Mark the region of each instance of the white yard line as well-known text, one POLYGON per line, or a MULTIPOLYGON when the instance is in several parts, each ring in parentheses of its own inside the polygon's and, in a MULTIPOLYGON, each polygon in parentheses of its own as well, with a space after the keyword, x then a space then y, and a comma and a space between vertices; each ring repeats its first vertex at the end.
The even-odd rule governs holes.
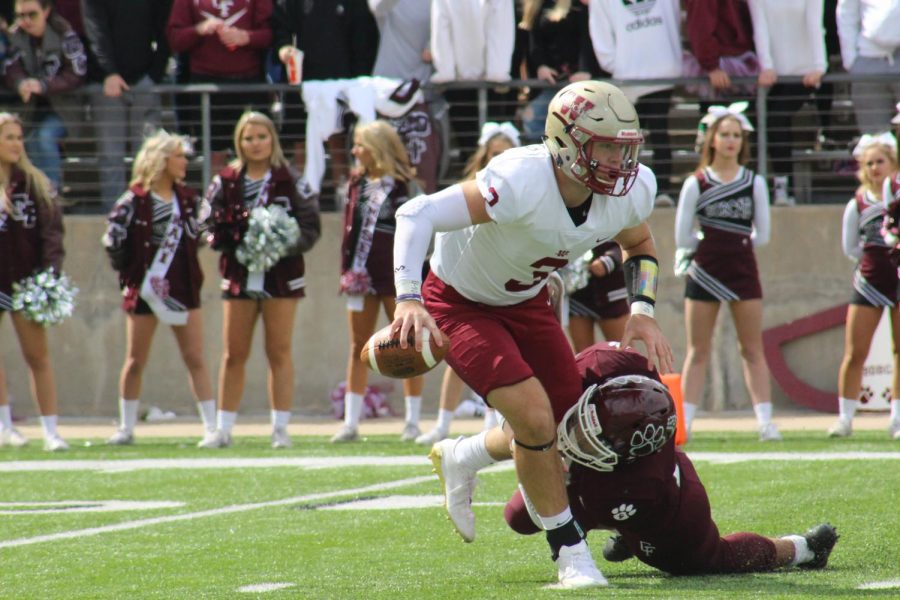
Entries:
MULTIPOLYGON (((41 460, 0 462, 0 472, 67 471, 129 472, 143 470, 178 469, 215 469, 292 467, 304 469, 317 469, 355 467, 376 467, 425 466, 431 463, 425 456, 361 456, 357 457, 290 457, 268 458, 178 458, 156 459, 100 460, 41 460)), ((748 453, 697 452, 688 454, 693 461, 724 464, 753 461, 821 461, 844 460, 900 460, 900 452, 752 452, 748 453)), ((511 469, 511 463, 501 463, 498 467, 511 469)))

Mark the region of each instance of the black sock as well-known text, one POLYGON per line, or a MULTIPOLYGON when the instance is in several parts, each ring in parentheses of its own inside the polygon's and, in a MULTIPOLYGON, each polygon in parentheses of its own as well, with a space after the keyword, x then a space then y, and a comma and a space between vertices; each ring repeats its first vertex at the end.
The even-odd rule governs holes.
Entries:
POLYGON ((558 558, 561 546, 572 546, 576 545, 584 539, 584 532, 574 517, 560 527, 546 532, 546 536, 552 552, 552 558, 554 561, 558 558))

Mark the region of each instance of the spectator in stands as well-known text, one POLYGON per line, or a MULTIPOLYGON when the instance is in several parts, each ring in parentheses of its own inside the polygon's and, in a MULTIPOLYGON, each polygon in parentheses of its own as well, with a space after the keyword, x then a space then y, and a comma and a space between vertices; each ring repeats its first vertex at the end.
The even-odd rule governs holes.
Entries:
MULTIPOLYGON (((64 230, 61 209, 55 201, 53 189, 47 177, 31 163, 23 146, 23 125, 17 116, 4 112, 0 114, 0 256, 4 257, 0 264, 0 319, 8 312, 29 372, 32 392, 38 407, 45 439, 44 448, 49 451, 67 451, 68 445, 57 433, 57 391, 47 343, 47 329, 41 324, 28 319, 21 311, 14 311, 12 302, 13 284, 50 266, 60 274, 64 256, 63 241, 64 230)), ((4 368, 0 365, 0 445, 24 446, 28 441, 12 425, 4 368)))
MULTIPOLYGON (((407 152, 396 130, 386 121, 377 120, 355 129, 352 153, 359 165, 350 181, 347 205, 344 212, 340 292, 347 297, 348 321, 350 335, 344 425, 332 438, 331 442, 349 442, 358 440, 358 426, 368 378, 368 365, 359 358, 362 349, 375 330, 379 311, 383 309, 389 321, 393 319, 396 293, 393 281, 393 247, 396 210, 410 198, 419 194, 419 188, 407 152)), ((406 421, 401 437, 401 441, 413 441, 420 435, 419 424, 423 378, 419 376, 403 380, 406 421)))
POLYGON ((101 173, 101 195, 103 201, 109 208, 125 186, 126 171, 124 157, 135 155, 140 148, 144 138, 160 127, 161 96, 147 89, 162 80, 166 70, 169 54, 165 31, 171 1, 135 0, 125 3, 114 0, 82 0, 84 24, 90 49, 98 65, 99 74, 94 83, 89 86, 94 117, 94 128, 99 144, 99 165, 101 173))
POLYGON ((588 11, 581 1, 563 0, 525 0, 523 18, 519 26, 529 33, 528 60, 528 76, 547 82, 553 87, 543 88, 530 101, 523 111, 523 136, 526 144, 539 143, 544 132, 548 105, 559 86, 570 82, 591 79, 590 66, 592 48, 587 26, 588 11))
POLYGON ((745 166, 750 156, 749 137, 752 125, 743 113, 731 107, 712 106, 709 110, 709 122, 697 170, 684 182, 677 209, 675 227, 675 240, 680 254, 692 254, 685 290, 685 322, 687 330, 687 353, 682 373, 685 422, 688 432, 701 399, 712 349, 713 332, 721 303, 727 302, 734 321, 741 353, 745 380, 759 425, 759 440, 764 441, 781 440, 778 430, 771 420, 772 410, 770 378, 762 346, 762 292, 753 248, 769 242, 769 199, 765 181, 745 166), (700 219, 700 232, 693 230, 695 219, 700 219))
POLYGON ((204 357, 203 331, 200 296, 203 274, 197 257, 203 225, 209 214, 209 204, 194 191, 184 186, 188 161, 186 149, 189 144, 184 137, 159 131, 146 139, 135 158, 130 186, 117 202, 108 217, 103 243, 118 277, 123 297, 122 307, 126 314, 127 348, 119 385, 120 426, 108 440, 109 445, 129 445, 134 443, 134 430, 138 416, 143 374, 149 355, 154 334, 159 322, 171 326, 189 374, 191 386, 208 439, 215 431, 215 403, 210 376, 204 357))
MULTIPOLYGON (((272 13, 272 0, 233 0, 226 2, 215 0, 174 0, 166 31, 169 46, 173 52, 188 53, 188 82, 192 84, 203 83, 227 85, 263 83, 263 58, 272 41, 271 19, 272 13)), ((228 150, 233 125, 245 110, 266 108, 269 102, 267 94, 259 92, 227 92, 211 94, 211 139, 213 152, 228 150)), ((200 95, 191 95, 196 111, 191 122, 181 124, 182 129, 200 128, 200 95)), ((214 157, 214 169, 223 159, 223 154, 217 153, 214 157)))
POLYGON ((828 431, 829 437, 846 437, 852 434, 852 421, 859 403, 864 364, 868 355, 874 334, 885 308, 889 311, 892 327, 894 365, 891 392, 891 416, 890 435, 895 439, 900 439, 900 363, 897 352, 900 347, 900 311, 898 307, 898 276, 897 267, 890 257, 892 247, 882 234, 882 225, 890 197, 883 197, 883 189, 891 190, 885 183, 897 169, 897 142, 889 132, 874 136, 865 134, 852 153, 861 165, 857 175, 860 185, 855 195, 847 204, 843 217, 842 247, 846 256, 857 263, 853 283, 854 290, 847 312, 844 355, 838 375, 838 421, 828 431))
MULTIPOLYGON (((681 11, 678 0, 661 0, 645 5, 624 3, 617 0, 590 0, 590 36, 600 66, 618 79, 678 78, 682 76, 682 56, 680 31, 681 11)), ((673 88, 672 84, 646 86, 626 86, 621 89, 635 105, 645 130, 649 130, 649 136, 653 150, 652 166, 657 177, 659 205, 674 206, 671 194, 675 193, 671 185, 672 158, 668 116, 673 88)))
MULTIPOLYGON (((378 28, 365 0, 276 0, 272 21, 274 46, 282 63, 286 63, 289 49, 295 47, 303 51, 303 80, 343 79, 371 75, 378 47, 378 28)), ((282 131, 285 140, 294 146, 294 164, 303 164, 305 157, 302 143, 306 115, 299 93, 284 95, 284 124, 282 131)), ((327 144, 332 166, 332 179, 338 183, 346 181, 349 167, 348 142, 346 133, 332 135, 327 144)))
POLYGON ((767 107, 767 147, 774 174, 774 205, 793 204, 788 178, 792 171, 791 150, 798 145, 792 131, 791 121, 793 116, 820 86, 821 79, 827 68, 823 23, 824 0, 755 0, 749 3, 753 19, 755 45, 761 68, 758 78, 759 85, 770 88, 767 107), (803 76, 802 83, 778 83, 779 76, 803 76))
POLYGON ((754 51, 753 26, 747 0, 685 0, 686 18, 686 30, 690 48, 693 54, 688 56, 684 68, 684 75, 690 77, 706 75, 712 89, 704 87, 699 89, 701 114, 705 115, 708 107, 716 100, 733 101, 743 99, 751 100, 755 90, 754 85, 733 85, 730 77, 756 77, 759 72, 758 60, 754 51))
POLYGON ((286 448, 292 445, 287 430, 294 391, 294 375, 292 349, 295 316, 298 300, 305 296, 304 283, 305 264, 303 254, 313 247, 321 232, 318 199, 303 179, 287 165, 272 120, 260 113, 247 112, 237 122, 234 133, 234 148, 237 158, 214 178, 207 191, 207 198, 211 205, 210 227, 212 248, 221 252, 220 271, 223 277, 223 354, 219 377, 219 401, 216 433, 202 443, 202 447, 219 448, 232 445, 231 434, 244 390, 246 362, 250 353, 254 328, 258 317, 263 318, 265 349, 269 367, 268 385, 273 429, 272 448, 286 448), (247 270, 243 252, 261 250, 249 247, 245 240, 253 209, 280 207, 299 225, 299 239, 293 247, 286 248, 277 263, 267 270, 247 270))
POLYGON ((69 93, 82 85, 86 74, 87 60, 84 48, 77 34, 68 23, 56 13, 51 0, 16 0, 16 24, 10 31, 11 54, 4 63, 6 85, 16 91, 24 105, 20 111, 27 128, 32 130, 25 143, 29 154, 38 169, 45 173, 54 187, 59 188, 62 182, 62 159, 58 142, 82 122, 80 97, 69 93))
POLYGON ((854 81, 851 85, 851 95, 858 125, 862 133, 872 134, 881 131, 890 118, 894 103, 900 101, 900 23, 900 5, 896 2, 879 2, 863 0, 838 0, 836 13, 843 65, 850 74, 866 75, 879 74, 884 76, 878 81, 854 81))
MULTIPOLYGON (((478 172, 485 168, 492 159, 507 150, 520 145, 520 133, 511 122, 502 123, 488 122, 482 127, 477 151, 471 156, 466 164, 463 175, 463 181, 474 181, 478 172)), ((416 443, 429 446, 448 437, 451 424, 465 388, 464 382, 448 364, 443 377, 440 396, 437 422, 434 428, 416 438, 416 443)), ((493 409, 488 409, 485 415, 485 430, 496 426, 496 416, 493 409)))

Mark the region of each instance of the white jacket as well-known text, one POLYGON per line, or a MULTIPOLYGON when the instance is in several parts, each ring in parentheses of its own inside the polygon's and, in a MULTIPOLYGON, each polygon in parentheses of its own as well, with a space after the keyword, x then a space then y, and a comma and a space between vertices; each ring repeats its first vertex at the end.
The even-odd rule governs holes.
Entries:
POLYGON ((475 81, 483 80, 500 82, 510 80, 510 70, 515 38, 515 20, 513 0, 432 0, 431 27, 431 50, 435 71, 430 80, 435 83, 464 80, 475 81))
POLYGON ((882 45, 876 41, 886 31, 900 27, 897 23, 887 23, 892 3, 888 0, 837 0, 836 16, 843 66, 849 71, 858 56, 874 58, 888 58, 890 61, 897 46, 882 45))
POLYGON ((779 75, 805 75, 814 71, 825 73, 827 69, 823 24, 824 0, 748 0, 753 22, 755 47, 758 58, 763 69, 773 69, 779 75))

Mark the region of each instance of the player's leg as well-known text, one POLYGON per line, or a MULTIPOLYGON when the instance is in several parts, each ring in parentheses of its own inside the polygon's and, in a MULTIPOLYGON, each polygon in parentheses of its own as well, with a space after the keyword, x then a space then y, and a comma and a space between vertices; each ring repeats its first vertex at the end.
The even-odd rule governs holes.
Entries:
POLYGON ((292 445, 287 432, 287 427, 290 420, 294 387, 294 367, 292 355, 292 344, 296 311, 299 298, 269 298, 261 302, 261 310, 264 329, 264 344, 268 367, 268 387, 272 426, 272 448, 287 448, 292 445))
POLYGON ((204 436, 212 435, 216 428, 216 403, 212 387, 210 373, 205 360, 204 349, 202 311, 198 308, 188 311, 188 320, 184 326, 173 326, 172 330, 178 344, 181 355, 189 374, 190 385, 198 407, 198 411, 204 427, 204 436))
MULTIPOLYGON (((422 399, 422 392, 424 385, 424 378, 420 376, 403 380, 404 397, 405 419, 404 427, 401 436, 401 441, 410 442, 415 441, 421 434, 419 427, 422 399)), ((396 304, 395 298, 385 295, 382 300, 385 313, 388 319, 392 321, 396 304)))
POLYGON ((900 308, 893 306, 889 310, 891 320, 892 334, 893 368, 890 409, 889 434, 894 440, 900 440, 900 308))
POLYGON ((368 378, 368 366, 360 358, 360 353, 375 329, 381 302, 377 296, 367 294, 363 299, 362 310, 348 309, 349 351, 346 370, 346 388, 344 400, 344 423, 337 433, 331 438, 332 443, 356 441, 358 437, 358 430, 368 378))
POLYGON ((686 356, 682 372, 682 392, 684 401, 685 421, 686 431, 690 434, 693 418, 702 399, 706 376, 711 355, 713 332, 719 309, 719 301, 706 301, 685 299, 685 319, 687 338, 686 356))
POLYGON ((844 354, 838 373, 839 416, 838 421, 827 431, 830 437, 846 437, 852 433, 852 423, 859 401, 863 369, 876 328, 883 312, 881 307, 869 306, 851 303, 848 307, 845 329, 845 341, 844 354))
POLYGON ((144 314, 126 313, 126 357, 120 374, 119 393, 120 424, 117 430, 106 442, 112 445, 127 445, 133 443, 133 436, 138 416, 143 374, 149 355, 158 320, 154 314, 144 314))
POLYGON ((781 441, 781 436, 772 420, 771 384, 769 371, 764 354, 762 336, 762 299, 753 299, 729 303, 736 330, 743 367, 743 374, 758 422, 760 441, 781 441))
MULTIPOLYGON (((4 446, 21 447, 27 444, 27 440, 13 425, 11 409, 7 385, 7 381, 5 369, 1 361, 0 363, 0 447, 4 446)), ((0 321, 5 311, 0 310, 0 321)))
POLYGON ((29 370, 32 393, 39 408, 41 422, 45 438, 44 449, 50 451, 68 450, 68 445, 57 433, 57 394, 47 341, 46 328, 35 322, 29 320, 19 312, 15 312, 10 316, 18 338, 24 359, 29 370))

